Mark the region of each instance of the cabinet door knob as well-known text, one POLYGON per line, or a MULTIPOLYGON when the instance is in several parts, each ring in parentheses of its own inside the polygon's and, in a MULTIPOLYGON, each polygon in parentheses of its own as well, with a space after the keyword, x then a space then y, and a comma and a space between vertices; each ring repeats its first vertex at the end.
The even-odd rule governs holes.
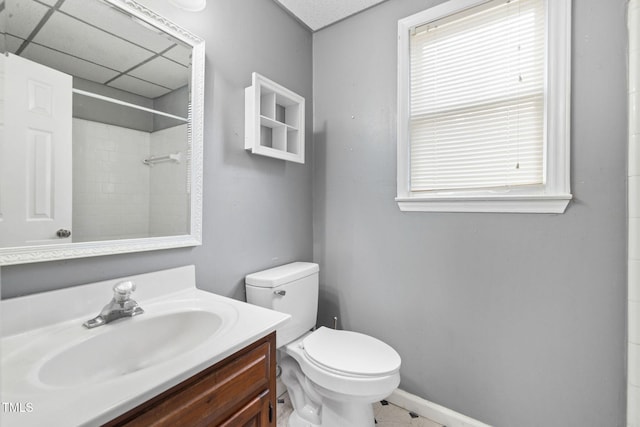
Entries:
POLYGON ((69 230, 63 229, 59 229, 56 233, 57 237, 62 238, 67 238, 71 236, 71 231, 69 230))

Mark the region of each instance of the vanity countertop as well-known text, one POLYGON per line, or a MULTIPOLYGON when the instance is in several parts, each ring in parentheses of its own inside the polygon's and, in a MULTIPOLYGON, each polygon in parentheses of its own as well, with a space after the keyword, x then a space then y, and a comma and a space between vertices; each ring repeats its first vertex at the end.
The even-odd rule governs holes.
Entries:
POLYGON ((201 290, 196 288, 194 266, 177 268, 0 301, 0 312, 2 328, 1 355, 1 394, 3 407, 0 413, 0 424, 4 426, 39 426, 52 424, 70 426, 100 425, 133 408, 272 332, 289 319, 288 315, 201 290), (96 316, 113 295, 112 286, 123 279, 135 281, 137 289, 132 296, 146 312, 142 315, 118 320, 92 329, 85 329, 81 323, 96 316), (110 370, 111 364, 123 372, 110 370), (80 347, 80 358, 74 351, 80 347))

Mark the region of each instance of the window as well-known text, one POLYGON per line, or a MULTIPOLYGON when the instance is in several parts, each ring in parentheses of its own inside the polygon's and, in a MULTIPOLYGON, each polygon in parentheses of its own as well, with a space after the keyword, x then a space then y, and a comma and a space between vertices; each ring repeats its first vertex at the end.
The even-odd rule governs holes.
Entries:
POLYGON ((570 0, 451 0, 399 21, 398 132, 398 203, 401 210, 422 211, 513 212, 564 212, 570 199, 569 178, 570 0))

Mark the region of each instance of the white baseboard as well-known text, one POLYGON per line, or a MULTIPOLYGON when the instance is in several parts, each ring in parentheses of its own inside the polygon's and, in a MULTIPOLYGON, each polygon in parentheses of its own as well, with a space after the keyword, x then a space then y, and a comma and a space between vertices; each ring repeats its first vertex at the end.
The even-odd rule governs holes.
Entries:
POLYGON ((411 394, 400 389, 396 389, 387 399, 390 403, 416 413, 424 417, 432 420, 447 427, 492 427, 487 424, 483 423, 449 409, 411 394))

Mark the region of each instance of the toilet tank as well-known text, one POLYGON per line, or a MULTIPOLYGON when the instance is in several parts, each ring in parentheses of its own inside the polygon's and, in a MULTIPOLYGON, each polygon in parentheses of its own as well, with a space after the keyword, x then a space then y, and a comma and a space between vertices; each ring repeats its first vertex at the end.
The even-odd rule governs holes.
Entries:
POLYGON ((318 276, 319 268, 318 264, 305 262, 296 262, 250 274, 245 277, 246 294, 248 303, 268 308, 292 315, 291 319, 277 330, 276 343, 277 348, 284 345, 303 335, 316 325, 317 316, 319 283, 318 276))

